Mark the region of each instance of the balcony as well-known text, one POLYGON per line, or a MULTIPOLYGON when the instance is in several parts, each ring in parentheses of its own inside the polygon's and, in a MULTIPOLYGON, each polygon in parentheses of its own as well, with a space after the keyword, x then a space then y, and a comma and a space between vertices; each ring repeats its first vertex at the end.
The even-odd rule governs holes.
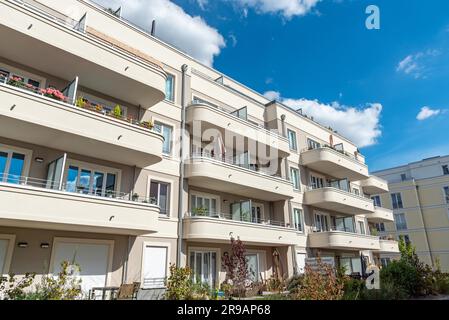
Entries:
POLYGON ((363 180, 360 181, 360 185, 363 189, 364 193, 371 195, 381 194, 389 192, 389 188, 388 183, 387 181, 375 176, 371 176, 367 179, 363 180))
POLYGON ((245 244, 270 246, 283 245, 285 246, 294 245, 306 247, 306 236, 281 222, 271 221, 245 222, 236 220, 232 220, 231 216, 224 214, 220 214, 214 217, 206 216, 196 216, 189 214, 184 220, 184 239, 188 240, 211 243, 229 243, 231 237, 235 238, 239 237, 245 244))
POLYGON ((166 74, 160 62, 114 39, 91 28, 87 24, 87 15, 79 21, 75 21, 44 5, 34 1, 35 5, 13 0, 2 0, 0 4, 0 36, 3 44, 0 48, 0 56, 23 65, 27 65, 66 80, 80 76, 82 86, 86 87, 146 109, 150 108, 165 98, 165 90, 166 74))
POLYGON ((340 250, 379 250, 380 248, 379 237, 347 232, 337 231, 328 231, 324 232, 309 233, 309 246, 313 248, 320 248, 340 250))
POLYGON ((226 193, 237 194, 243 197, 250 198, 263 199, 267 201, 274 201, 285 200, 293 198, 293 187, 291 182, 280 177, 271 175, 260 171, 253 170, 234 164, 232 159, 227 158, 219 159, 210 157, 203 154, 194 155, 189 159, 185 161, 185 173, 190 185, 200 187, 206 186, 210 189, 226 193))
POLYGON ((147 128, 143 124, 131 123, 105 113, 76 107, 65 97, 58 94, 50 95, 42 93, 42 89, 35 88, 4 77, 0 79, 0 117, 1 121, 0 136, 16 140, 24 141, 35 144, 101 159, 134 166, 145 167, 161 161, 162 157, 163 136, 147 128))
POLYGON ((159 207, 152 205, 148 199, 134 198, 128 194, 112 192, 108 192, 107 196, 89 195, 64 191, 66 189, 56 190, 49 187, 49 181, 25 177, 12 176, 4 177, 0 174, 0 224, 3 226, 86 232, 132 235, 146 234, 156 232, 158 225, 159 207))
POLYGON ((371 199, 363 197, 347 191, 331 187, 324 187, 326 188, 310 189, 305 192, 304 200, 304 204, 313 206, 317 208, 339 212, 352 215, 357 215, 370 213, 374 213, 374 205, 371 199))
POLYGON ((394 220, 393 211, 389 209, 384 208, 375 206, 374 208, 374 212, 369 214, 366 214, 366 218, 367 218, 369 222, 376 223, 394 222, 394 220))
POLYGON ((187 109, 186 121, 190 126, 196 121, 200 122, 202 131, 212 128, 218 128, 222 130, 227 130, 237 135, 245 137, 256 142, 273 148, 279 151, 284 156, 288 156, 290 153, 289 144, 287 138, 283 137, 276 132, 267 130, 264 126, 248 119, 244 119, 232 114, 230 110, 226 110, 220 107, 206 104, 192 104, 187 109))
POLYGON ((398 242, 393 240, 385 240, 381 239, 380 242, 380 248, 379 253, 399 253, 400 251, 398 246, 398 242))
POLYGON ((369 178, 368 168, 361 160, 350 154, 328 147, 322 147, 315 149, 309 149, 301 153, 301 158, 300 163, 305 166, 315 171, 319 172, 341 179, 348 178, 349 180, 356 181, 369 178))

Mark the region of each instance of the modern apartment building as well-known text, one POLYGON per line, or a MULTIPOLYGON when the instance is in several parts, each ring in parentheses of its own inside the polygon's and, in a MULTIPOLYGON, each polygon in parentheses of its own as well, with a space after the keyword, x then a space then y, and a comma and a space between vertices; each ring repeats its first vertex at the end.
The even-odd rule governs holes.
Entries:
MULTIPOLYGON (((449 156, 439 156, 376 172, 376 175, 385 179, 389 182, 390 194, 374 195, 374 203, 394 210, 394 223, 377 224, 377 228, 382 236, 398 239, 402 235, 405 241, 409 241, 414 245, 421 260, 435 268, 439 262, 442 270, 449 272, 449 156)), ((397 256, 393 254, 381 254, 384 263, 397 256)))
POLYGON ((274 274, 286 277, 303 272, 307 257, 328 257, 351 273, 361 273, 382 254, 398 252, 397 242, 383 239, 371 233, 370 224, 393 221, 393 211, 375 205, 369 196, 389 192, 387 182, 369 174, 365 160, 354 143, 303 114, 265 97, 152 36, 109 10, 87 0, 0 0, 0 101, 0 273, 23 274, 27 272, 56 273, 62 260, 79 263, 83 290, 135 282, 141 282, 140 298, 151 298, 163 287, 170 263, 193 268, 197 280, 217 286, 226 278, 220 259, 229 248, 230 237, 239 238, 245 243, 251 280, 264 281, 274 274))

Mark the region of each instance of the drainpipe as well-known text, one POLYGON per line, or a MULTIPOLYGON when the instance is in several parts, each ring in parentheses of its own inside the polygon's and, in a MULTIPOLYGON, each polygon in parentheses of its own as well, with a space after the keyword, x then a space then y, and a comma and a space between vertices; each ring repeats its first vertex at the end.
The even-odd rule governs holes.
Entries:
POLYGON ((427 229, 426 223, 423 214, 423 210, 421 202, 419 196, 419 186, 417 186, 415 180, 414 182, 416 194, 416 198, 418 203, 419 208, 420 216, 423 226, 426 239, 426 242, 430 257, 431 261, 431 266, 434 267, 434 261, 432 251, 430 247, 429 238, 428 234, 427 229))
MULTIPOLYGON (((297 263, 296 246, 292 246, 292 254, 293 270, 295 276, 299 273, 297 269, 297 263)), ((287 136, 287 132, 285 123, 286 117, 285 113, 281 115, 282 129, 282 136, 285 137, 287 136)), ((291 200, 287 200, 288 204, 288 219, 290 222, 291 227, 292 225, 292 219, 293 210, 291 202, 291 200)), ((291 179, 290 178, 289 167, 288 162, 288 158, 287 158, 283 161, 285 161, 285 175, 287 180, 291 179)))
POLYGON ((187 81, 187 75, 188 65, 184 64, 181 68, 182 72, 182 80, 181 105, 182 109, 181 118, 180 150, 180 173, 179 184, 178 207, 178 235, 176 266, 181 267, 182 253, 182 248, 183 226, 183 218, 185 210, 184 207, 184 197, 183 193, 184 189, 185 172, 184 161, 185 156, 184 143, 184 135, 186 128, 186 106, 187 87, 186 89, 187 81))

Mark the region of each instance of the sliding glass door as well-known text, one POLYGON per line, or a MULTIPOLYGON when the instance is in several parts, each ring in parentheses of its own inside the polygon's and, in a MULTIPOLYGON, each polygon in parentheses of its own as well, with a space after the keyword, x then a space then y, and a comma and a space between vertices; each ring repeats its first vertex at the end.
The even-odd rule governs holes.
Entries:
POLYGON ((190 254, 190 267, 193 271, 193 279, 194 283, 208 284, 211 288, 215 288, 216 284, 217 265, 217 256, 216 252, 212 251, 191 251, 190 254))

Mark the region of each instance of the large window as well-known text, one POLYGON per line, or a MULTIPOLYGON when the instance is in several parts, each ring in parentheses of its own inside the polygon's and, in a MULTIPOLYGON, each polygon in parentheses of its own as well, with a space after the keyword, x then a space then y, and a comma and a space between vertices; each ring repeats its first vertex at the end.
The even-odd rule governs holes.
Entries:
POLYGON ((217 205, 219 201, 218 197, 214 197, 206 195, 199 195, 191 194, 191 212, 193 216, 209 216, 214 217, 219 215, 217 205))
POLYGON ((238 221, 249 222, 253 222, 252 211, 252 206, 251 201, 241 201, 243 202, 239 202, 231 204, 231 208, 232 220, 238 221))
POLYGON ((378 195, 374 196, 370 198, 372 199, 375 206, 378 207, 382 207, 381 200, 380 196, 378 195))
POLYGON ((190 267, 193 271, 193 281, 196 283, 208 284, 211 288, 215 288, 217 283, 216 279, 217 269, 217 256, 216 252, 212 251, 191 251, 190 254, 189 261, 190 267))
POLYGON ((319 214, 315 214, 315 231, 318 232, 324 232, 329 231, 328 217, 327 215, 319 214))
POLYGON ((172 150, 172 137, 173 129, 172 127, 165 124, 159 122, 155 122, 155 124, 154 129, 158 132, 163 135, 164 139, 163 149, 163 153, 167 155, 170 155, 172 150))
POLYGON ((68 169, 65 186, 65 190, 69 192, 74 192, 89 195, 94 195, 106 197, 117 197, 117 186, 118 174, 117 172, 107 171, 101 168, 83 166, 75 164, 71 164, 68 169))
POLYGON ((403 204, 402 200, 401 193, 393 193, 392 195, 391 193, 392 203, 393 209, 401 209, 403 208, 403 204))
POLYGON ((251 282, 258 282, 260 279, 259 257, 259 255, 257 254, 246 254, 245 256, 247 264, 248 278, 251 282))
POLYGON ((13 183, 16 184, 20 182, 23 175, 24 166, 25 162, 25 155, 21 153, 10 151, 5 150, 1 149, 0 152, 0 181, 3 182, 13 183))
POLYGON ((293 211, 293 225, 296 230, 302 232, 304 231, 303 224, 303 211, 300 209, 294 208, 293 211))
POLYGON ((144 251, 143 257, 144 261, 143 272, 143 288, 149 289, 164 288, 167 274, 167 255, 168 247, 161 247, 145 246, 144 251))
POLYGON ((355 231, 354 222, 354 218, 352 217, 332 217, 333 227, 334 230, 338 231, 354 233, 355 231))
POLYGON ((362 265, 361 258, 359 257, 341 257, 340 260, 340 266, 344 268, 347 275, 356 274, 362 275, 362 265))
POLYGON ((297 151, 297 139, 296 132, 292 130, 288 129, 288 137, 290 150, 297 151))
POLYGON ((320 148, 321 146, 321 144, 317 142, 316 141, 309 138, 307 140, 309 150, 316 149, 320 148))
POLYGON ((449 185, 448 187, 444 187, 444 193, 445 201, 448 205, 449 203, 449 185))
POLYGON ((383 223, 376 223, 376 230, 379 232, 385 232, 385 224, 383 223))
POLYGON ((362 221, 358 221, 359 233, 364 235, 366 234, 365 223, 362 221))
POLYGON ((311 183, 312 190, 313 189, 319 189, 324 188, 324 182, 323 178, 320 178, 313 176, 310 177, 311 183))
POLYGON ((169 206, 170 188, 170 184, 162 182, 152 181, 150 187, 150 197, 152 202, 160 207, 160 214, 163 215, 168 215, 169 211, 169 206))
POLYGON ((296 190, 300 190, 300 174, 299 169, 295 168, 290 168, 290 172, 291 180, 293 183, 293 188, 296 190))
POLYGON ((398 214, 394 214, 394 218, 397 230, 405 230, 407 229, 407 225, 405 215, 404 213, 396 213, 398 214))
POLYGON ((167 74, 166 86, 165 88, 166 100, 173 102, 174 102, 175 98, 175 93, 174 95, 175 87, 175 78, 173 75, 169 74, 167 74))

